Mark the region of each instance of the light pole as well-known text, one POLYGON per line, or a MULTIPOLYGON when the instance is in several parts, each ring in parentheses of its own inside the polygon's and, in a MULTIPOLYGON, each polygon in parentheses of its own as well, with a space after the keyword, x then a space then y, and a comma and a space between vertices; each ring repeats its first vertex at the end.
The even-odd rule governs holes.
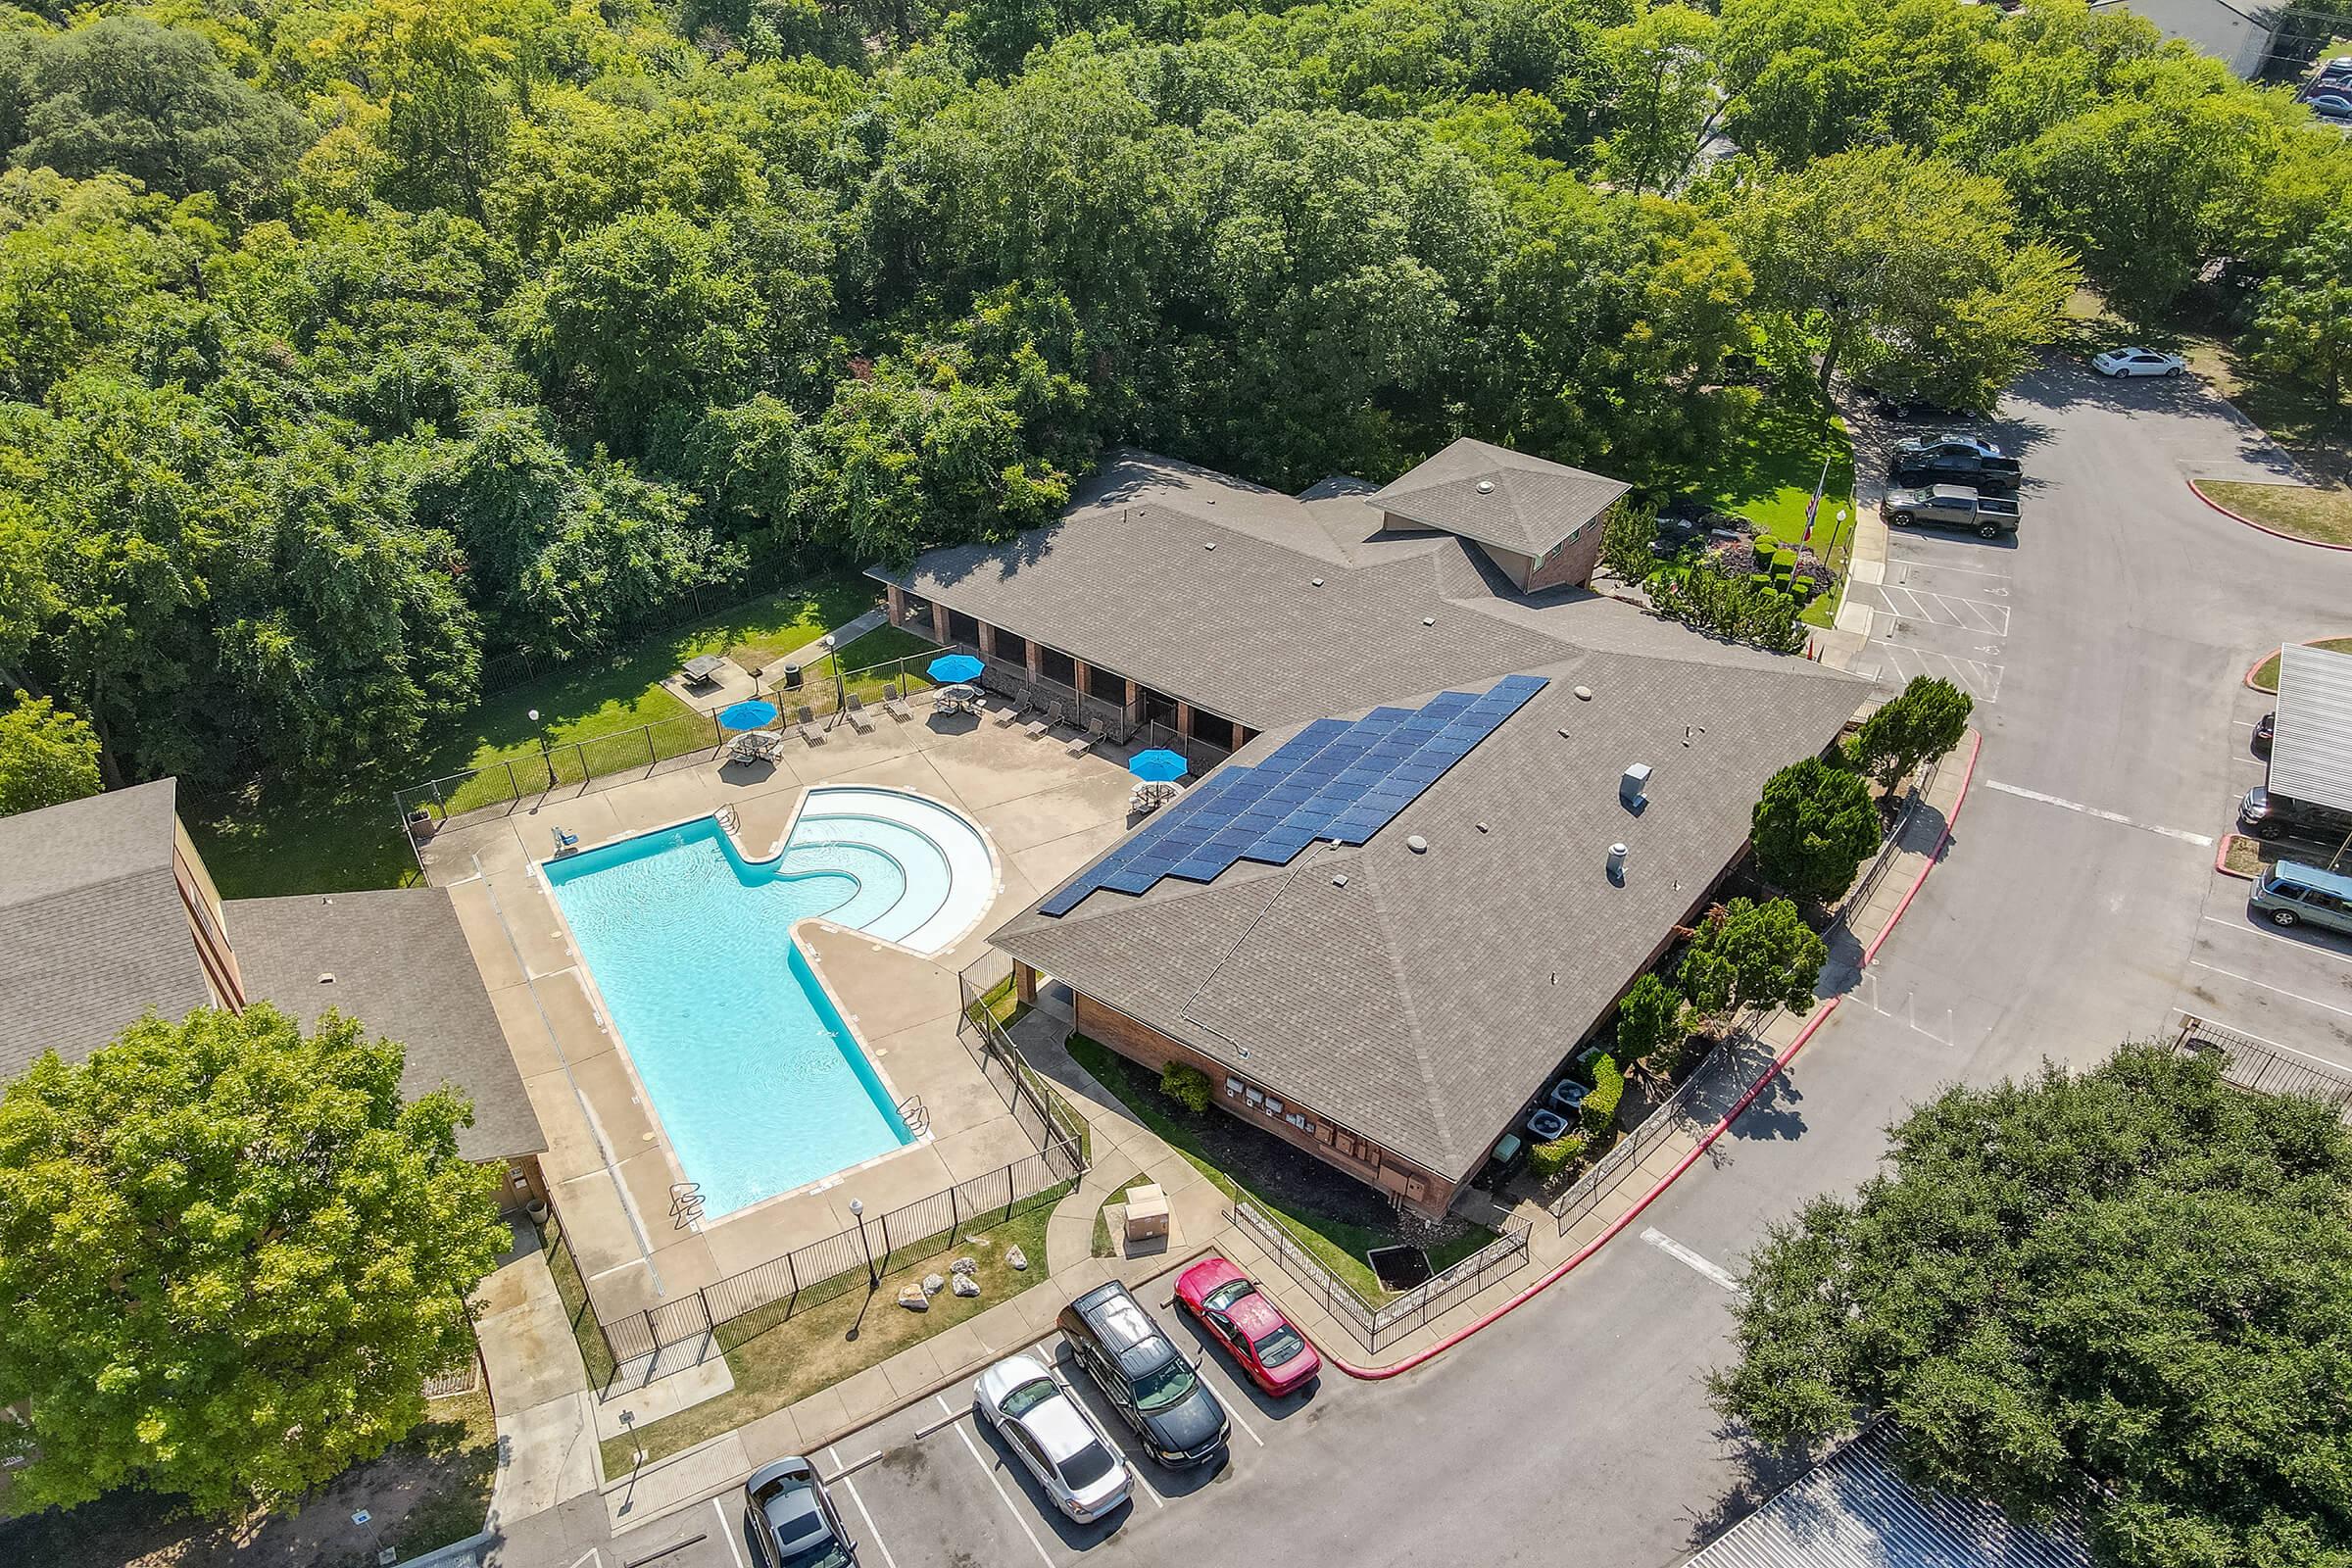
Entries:
MULTIPOLYGON (((556 786, 556 778, 548 740, 543 731, 538 734, 538 742, 546 773, 546 789, 551 792, 556 786)), ((534 708, 527 710, 527 718, 537 727, 540 721, 540 711, 534 708)))
POLYGON ((862 1249, 866 1260, 869 1277, 869 1292, 879 1290, 879 1281, 862 1217, 863 1207, 861 1200, 853 1199, 849 1206, 858 1224, 862 1249))

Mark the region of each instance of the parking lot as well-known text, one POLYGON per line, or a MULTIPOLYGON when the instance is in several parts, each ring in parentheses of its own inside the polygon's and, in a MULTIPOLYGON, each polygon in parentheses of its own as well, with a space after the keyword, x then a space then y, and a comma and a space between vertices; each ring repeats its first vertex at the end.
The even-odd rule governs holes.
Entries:
MULTIPOLYGON (((1147 1306, 1181 1349, 1200 1357, 1200 1371, 1232 1418, 1230 1448, 1222 1460, 1193 1471, 1169 1471, 1145 1458, 1132 1434, 1054 1335, 1034 1343, 1028 1353, 1047 1359, 1121 1450, 1135 1481, 1131 1500, 1100 1523, 1079 1526, 1059 1513, 987 1421, 974 1415, 968 1385, 896 1412, 814 1454, 865 1568, 1077 1563, 1149 1536, 1165 1518, 1209 1506, 1211 1493, 1226 1503, 1258 1488, 1335 1401, 1366 1397, 1364 1390, 1346 1377, 1328 1373, 1300 1395, 1271 1400, 1244 1382, 1229 1359, 1167 1300, 1173 1275, 1144 1294, 1147 1306)), ((579 1568, 758 1568, 739 1493, 729 1493, 626 1531, 579 1568)))
MULTIPOLYGON (((2352 1070, 2352 938, 2304 925, 2282 930, 2248 909, 2251 882, 2216 871, 2208 879, 2189 966, 2189 1000, 2180 1008, 2292 1054, 2352 1070)), ((2275 696, 2240 686, 2236 696, 2228 743, 2230 790, 2216 804, 2211 831, 2217 839, 2232 830, 2237 801, 2244 790, 2265 781, 2265 760, 2252 753, 2250 739, 2256 722, 2277 704, 2275 696)), ((2301 844, 2285 847, 2285 858, 2325 865, 2328 850, 2301 844)))
POLYGON ((1997 703, 2006 666, 2002 659, 2013 630, 2011 560, 2016 549, 2012 540, 1984 541, 1890 529, 1886 581, 1875 584, 1856 582, 1849 589, 1849 602, 1868 606, 1872 612, 1871 643, 1851 667, 1894 690, 1921 673, 1952 680, 1981 704, 1997 703))

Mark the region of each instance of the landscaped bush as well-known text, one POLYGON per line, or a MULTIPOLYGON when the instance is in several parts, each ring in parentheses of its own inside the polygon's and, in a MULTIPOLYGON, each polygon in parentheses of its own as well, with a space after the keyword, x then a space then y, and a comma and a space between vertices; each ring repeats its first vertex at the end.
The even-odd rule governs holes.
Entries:
POLYGON ((1575 1163, 1583 1155, 1584 1138, 1572 1133, 1551 1140, 1534 1144, 1528 1150, 1527 1168, 1530 1175, 1539 1182, 1549 1180, 1575 1163))
POLYGON ((1614 1129, 1616 1113, 1624 1092, 1625 1079, 1612 1057, 1603 1055, 1594 1062, 1594 1086, 1583 1102, 1580 1112, 1581 1124, 1586 1140, 1598 1141, 1607 1139, 1614 1129))
POLYGON ((1203 1071, 1180 1061, 1171 1061, 1163 1067, 1159 1081, 1161 1092, 1193 1112, 1203 1112, 1209 1103, 1212 1091, 1211 1081, 1203 1071))

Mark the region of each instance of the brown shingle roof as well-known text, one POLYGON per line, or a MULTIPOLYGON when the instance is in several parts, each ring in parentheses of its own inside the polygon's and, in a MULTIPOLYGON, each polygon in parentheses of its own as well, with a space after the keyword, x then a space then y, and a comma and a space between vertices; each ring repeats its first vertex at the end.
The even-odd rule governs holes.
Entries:
MULTIPOLYGON (((1060 919, 1027 909, 992 937, 1008 954, 1316 1108, 1440 1174, 1468 1174, 1550 1069, 1590 1031, 1745 841, 1750 808, 1773 770, 1826 747, 1858 704, 1861 682, 1799 661, 1716 660, 1714 646, 1690 637, 1687 659, 1589 652, 1534 669, 1549 684, 1360 848, 1312 847, 1283 867, 1242 862, 1206 885, 1165 878, 1141 897, 1098 890, 1060 919), (1644 810, 1629 812, 1616 793, 1623 768, 1639 760, 1654 766, 1644 810), (1604 858, 1615 841, 1632 850, 1624 887, 1607 882, 1604 858), (1406 848, 1413 833, 1429 840, 1425 855, 1406 848)), ((1225 766, 1247 766, 1288 738, 1291 728, 1261 736, 1225 766)), ((1446 682, 1452 689, 1485 690, 1484 680, 1446 682)))
POLYGON ((224 907, 249 1000, 269 1000, 309 1027, 330 1006, 407 1048, 402 1093, 413 1099, 447 1083, 464 1090, 473 1102, 474 1123, 459 1135, 460 1150, 468 1159, 485 1160, 541 1152, 547 1147, 449 895, 444 889, 425 888, 229 901, 224 907))
POLYGON ((1370 496, 1368 504, 1413 522, 1541 559, 1575 530, 1596 517, 1631 487, 1614 479, 1464 436, 1370 496))

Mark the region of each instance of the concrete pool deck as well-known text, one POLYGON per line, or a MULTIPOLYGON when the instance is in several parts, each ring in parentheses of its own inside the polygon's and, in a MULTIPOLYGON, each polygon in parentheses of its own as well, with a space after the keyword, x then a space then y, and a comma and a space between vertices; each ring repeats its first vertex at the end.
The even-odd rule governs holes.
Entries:
POLYGON ((709 752, 563 788, 448 821, 419 854, 429 881, 449 889, 550 1147, 541 1163, 564 1233, 603 1316, 642 1311, 855 1225, 847 1203, 859 1199, 870 1227, 878 1215, 1036 1152, 956 1037, 957 972, 987 951, 986 934, 1126 832, 1129 779, 1121 752, 1070 757, 1066 738, 1036 737, 974 715, 937 715, 919 705, 910 720, 876 714, 862 733, 841 723, 814 744, 791 741, 777 764, 719 764, 709 752), (599 1007, 535 862, 550 855, 560 826, 586 848, 732 805, 745 850, 763 856, 784 837, 807 788, 844 783, 909 790, 958 809, 989 833, 1003 882, 987 910, 952 947, 930 958, 838 927, 804 925, 800 938, 813 965, 896 1095, 921 1097, 931 1136, 825 1184, 695 1226, 673 1224, 670 1188, 683 1174, 599 1007))

